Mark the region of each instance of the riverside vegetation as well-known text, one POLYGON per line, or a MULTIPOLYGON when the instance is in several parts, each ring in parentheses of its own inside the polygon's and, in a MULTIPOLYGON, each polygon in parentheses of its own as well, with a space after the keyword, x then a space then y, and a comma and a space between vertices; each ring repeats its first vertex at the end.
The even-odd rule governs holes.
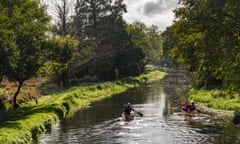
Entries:
POLYGON ((234 117, 240 121, 238 93, 240 89, 240 78, 239 74, 240 66, 240 32, 239 25, 240 5, 239 1, 217 0, 200 1, 196 0, 184 0, 178 1, 182 6, 174 10, 176 19, 173 24, 161 33, 156 26, 148 27, 144 24, 139 22, 129 24, 124 20, 122 15, 126 12, 126 6, 122 0, 116 0, 113 4, 111 0, 95 1, 80 1, 73 7, 64 0, 59 0, 56 4, 57 23, 50 25, 50 17, 46 11, 46 5, 40 1, 24 0, 19 1, 14 0, 0 1, 0 34, 0 85, 6 79, 16 82, 18 89, 10 94, 12 98, 12 106, 17 109, 6 114, 0 119, 0 143, 26 143, 37 138, 39 134, 58 120, 76 109, 86 107, 90 102, 125 90, 137 86, 141 80, 129 78, 118 81, 102 83, 90 83, 53 93, 37 100, 38 106, 34 102, 25 104, 16 103, 20 93, 20 89, 24 86, 26 81, 36 76, 48 76, 51 81, 68 88, 72 79, 80 79, 86 76, 95 77, 99 80, 114 80, 129 76, 135 76, 143 72, 145 64, 156 63, 164 67, 179 68, 189 71, 193 88, 211 89, 218 88, 224 91, 213 90, 209 91, 201 90, 191 90, 189 98, 206 106, 216 108, 236 111, 234 117), (74 13, 70 16, 69 9, 74 9, 74 13))
POLYGON ((72 87, 71 88, 55 92, 49 95, 43 96, 39 99, 37 105, 33 102, 22 104, 20 108, 8 112, 0 119, 0 143, 30 143, 33 141, 37 140, 40 134, 44 133, 47 129, 51 129, 54 124, 61 119, 72 115, 76 110, 80 109, 87 108, 90 103, 125 91, 128 89, 138 87, 142 84, 147 82, 147 84, 160 79, 166 74, 155 70, 147 70, 146 72, 136 77, 129 77, 114 81, 95 83, 87 83, 72 87))
MULTIPOLYGON (((236 111, 234 117, 238 117, 240 124, 240 116, 239 112, 240 106, 239 102, 240 78, 239 74, 240 66, 239 56, 240 52, 240 39, 239 35, 240 31, 239 26, 240 5, 239 1, 219 0, 209 0, 205 1, 193 0, 182 0, 178 2, 182 5, 174 11, 176 17, 174 23, 163 32, 164 41, 163 42, 164 56, 169 59, 172 59, 172 63, 177 67, 187 70, 189 73, 189 77, 192 79, 191 84, 195 90, 191 91, 189 94, 189 98, 193 100, 197 103, 201 103, 206 106, 216 109, 236 111)), ((225 111, 224 113, 229 113, 225 111)))
POLYGON ((199 89, 191 89, 188 94, 189 95, 189 99, 196 102, 197 103, 198 111, 202 113, 205 113, 212 116, 212 120, 219 120, 227 122, 231 121, 235 124, 239 124, 240 120, 240 111, 239 113, 240 107, 240 98, 238 93, 234 93, 230 94, 223 90, 217 89, 213 90, 199 89))

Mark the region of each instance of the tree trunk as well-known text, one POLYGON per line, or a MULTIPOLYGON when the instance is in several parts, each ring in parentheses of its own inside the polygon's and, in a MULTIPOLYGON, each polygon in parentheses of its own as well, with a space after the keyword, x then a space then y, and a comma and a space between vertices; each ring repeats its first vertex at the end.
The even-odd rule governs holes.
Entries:
POLYGON ((69 80, 68 71, 67 70, 63 72, 62 71, 61 79, 63 86, 64 87, 68 87, 69 85, 69 80))
POLYGON ((17 104, 17 97, 19 93, 23 83, 23 81, 19 81, 18 88, 16 92, 13 97, 13 108, 16 108, 20 106, 17 104))
POLYGON ((1 72, 0 77, 0 85, 3 79, 3 74, 1 72))
POLYGON ((4 103, 3 104, 3 99, 0 98, 0 117, 2 113, 3 114, 6 109, 4 103))

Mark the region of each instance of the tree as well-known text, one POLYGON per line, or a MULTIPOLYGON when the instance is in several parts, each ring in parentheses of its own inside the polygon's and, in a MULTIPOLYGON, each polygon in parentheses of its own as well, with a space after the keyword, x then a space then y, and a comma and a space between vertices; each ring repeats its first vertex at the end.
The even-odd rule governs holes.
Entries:
POLYGON ((123 20, 122 15, 126 11, 126 7, 122 0, 117 0, 113 2, 109 0, 98 1, 92 0, 86 1, 78 0, 75 8, 76 14, 74 18, 74 22, 77 34, 77 36, 80 41, 79 49, 81 54, 87 53, 85 58, 82 58, 84 63, 80 62, 77 69, 80 71, 81 68, 87 71, 101 79, 113 79, 119 77, 130 75, 136 75, 143 71, 144 61, 145 55, 143 47, 148 46, 145 33, 141 28, 129 28, 125 21, 123 20), (83 68, 87 68, 89 70, 86 70, 83 68), (135 32, 138 35, 134 35, 135 32))
POLYGON ((42 42, 46 39, 45 33, 47 30, 49 19, 43 6, 39 6, 37 2, 29 0, 21 0, 17 1, 13 0, 4 1, 0 1, 0 2, 6 13, 5 12, 8 21, 3 22, 9 25, 7 30, 11 31, 14 37, 11 43, 15 48, 14 51, 14 56, 16 57, 11 57, 12 64, 8 66, 6 74, 7 78, 14 81, 18 81, 18 87, 16 92, 13 97, 13 107, 18 107, 17 101, 17 97, 24 82, 26 80, 30 78, 35 75, 39 68, 43 65, 46 60, 45 54, 45 50, 42 46, 42 42))
POLYGON ((177 58, 176 55, 173 55, 175 56, 175 60, 172 58, 173 54, 171 53, 176 54, 172 51, 175 46, 176 48, 177 42, 177 41, 175 37, 173 36, 174 34, 172 30, 172 27, 168 27, 161 35, 162 35, 162 39, 163 43, 162 47, 163 51, 163 55, 161 56, 160 65, 164 67, 177 67, 179 66, 176 61, 177 58))
POLYGON ((65 36, 72 33, 73 29, 72 31, 72 25, 71 10, 73 7, 73 0, 55 0, 54 4, 56 8, 56 14, 55 12, 57 20, 55 27, 56 25, 55 31, 57 35, 65 36))
POLYGON ((224 5, 222 7, 222 16, 220 20, 222 28, 220 30, 221 36, 219 39, 220 46, 219 44, 220 49, 222 49, 222 57, 218 60, 222 60, 221 63, 220 67, 216 67, 216 73, 215 71, 217 78, 224 80, 223 81, 224 87, 229 91, 239 90, 240 88, 240 75, 239 77, 240 69, 240 56, 240 35, 239 37, 240 29, 240 21, 239 17, 240 13, 239 8, 240 10, 240 2, 232 0, 228 1, 224 1, 224 5))
POLYGON ((69 86, 69 80, 71 77, 72 72, 71 68, 78 55, 77 50, 77 41, 73 38, 69 36, 67 36, 63 37, 53 38, 49 40, 46 46, 47 47, 50 49, 51 53, 49 56, 51 57, 51 63, 50 70, 49 70, 52 78, 56 80, 59 83, 57 84, 61 84, 65 87, 69 86))
POLYGON ((78 34, 79 38, 84 38, 88 37, 88 39, 94 39, 97 32, 97 26, 99 21, 104 17, 108 15, 111 10, 111 0, 103 0, 99 1, 95 0, 77 0, 75 10, 76 15, 74 18, 74 22, 77 32, 77 36, 78 34))
POLYGON ((122 13, 126 11, 126 10, 125 6, 121 0, 118 0, 113 3, 109 0, 104 0, 100 1, 92 0, 84 1, 86 0, 78 0, 76 4, 75 10, 76 16, 74 17, 74 21, 75 29, 77 37, 80 42, 80 44, 79 48, 83 49, 85 51, 89 51, 90 56, 92 56, 104 53, 109 50, 109 46, 105 47, 106 41, 111 41, 108 36, 112 32, 114 25, 111 24, 118 23, 114 21, 119 21, 122 17, 122 13))
POLYGON ((158 63, 163 54, 162 41, 163 43, 162 37, 160 31, 159 31, 157 26, 153 25, 151 27, 147 28, 145 34, 146 32, 146 35, 148 43, 148 47, 146 49, 146 57, 147 63, 156 63, 154 64, 158 63))
POLYGON ((239 7, 240 9, 240 4, 238 1, 218 0, 210 0, 206 1, 196 0, 195 1, 189 0, 181 0, 181 4, 185 6, 180 8, 175 11, 177 19, 173 26, 174 34, 178 41, 178 45, 173 49, 179 61, 183 62, 184 64, 188 65, 189 70, 198 74, 200 83, 200 86, 210 87, 216 85, 221 85, 227 88, 233 87, 231 89, 235 90, 240 88, 239 81, 240 83, 239 74, 239 68, 240 70, 238 57, 239 51, 239 18, 236 17, 240 14, 239 7))
POLYGON ((124 0, 114 0, 114 3, 111 7, 112 15, 115 17, 119 17, 117 18, 122 17, 123 14, 127 12, 126 7, 126 6, 123 1, 124 0))
MULTIPOLYGON (((81 54, 87 52, 85 59, 78 69, 84 69, 84 66, 88 68, 88 70, 84 70, 95 74, 98 78, 103 79, 113 79, 119 77, 130 75, 136 75, 143 71, 144 59, 145 54, 143 48, 142 50, 143 45, 147 46, 146 41, 141 42, 142 38, 135 38, 134 33, 142 34, 142 30, 138 29, 141 32, 133 31, 129 32, 125 21, 123 20, 122 15, 126 11, 126 7, 122 0, 116 0, 112 3, 110 0, 96 1, 92 0, 86 1, 78 0, 76 7, 76 15, 74 18, 74 22, 77 34, 77 36, 80 41, 80 46, 81 54)), ((143 34, 145 37, 145 32, 143 34)))
POLYGON ((136 22, 136 23, 129 25, 126 28, 128 36, 125 38, 129 40, 125 42, 127 45, 119 54, 116 58, 115 63, 116 61, 116 64, 119 68, 119 72, 122 76, 133 75, 137 75, 143 72, 145 62, 144 64, 144 61, 146 52, 145 50, 148 46, 148 45, 145 32, 144 31, 145 27, 146 28, 144 24, 139 22, 136 22))
POLYGON ((16 47, 14 43, 15 39, 15 36, 13 30, 9 29, 10 26, 9 21, 10 21, 8 17, 7 16, 7 10, 5 7, 4 8, 0 2, 0 18, 1 16, 0 23, 0 36, 1 34, 0 41, 0 84, 3 78, 3 77, 6 73, 9 65, 12 65, 14 62, 14 60, 10 58, 12 57, 16 57, 14 55, 15 49, 16 47))

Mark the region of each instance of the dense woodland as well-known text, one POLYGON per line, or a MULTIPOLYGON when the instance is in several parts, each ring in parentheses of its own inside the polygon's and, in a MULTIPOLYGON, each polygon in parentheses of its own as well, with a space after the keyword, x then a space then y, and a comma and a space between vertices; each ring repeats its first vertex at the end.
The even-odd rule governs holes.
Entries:
POLYGON ((35 77, 47 77, 49 81, 53 82, 64 87, 71 86, 71 81, 81 79, 87 77, 93 80, 111 80, 127 76, 134 76, 143 72, 145 64, 159 61, 162 50, 162 41, 160 32, 156 26, 146 27, 143 23, 137 22, 133 24, 129 24, 122 18, 122 14, 126 12, 126 7, 122 0, 114 0, 116 1, 106 0, 99 1, 93 0, 77 0, 73 6, 72 1, 66 0, 55 1, 56 13, 56 21, 52 22, 46 10, 46 6, 42 1, 36 0, 0 0, 0 83, 5 80, 17 82, 17 89, 13 96, 13 107, 19 106, 16 100, 25 81, 35 77))
POLYGON ((235 92, 240 90, 240 0, 181 0, 180 2, 182 6, 174 11, 176 18, 174 24, 170 27, 162 34, 164 38, 163 45, 165 59, 171 60, 171 64, 175 64, 175 66, 189 70, 194 86, 200 88, 205 88, 209 89, 216 88, 222 88, 230 93, 235 92))

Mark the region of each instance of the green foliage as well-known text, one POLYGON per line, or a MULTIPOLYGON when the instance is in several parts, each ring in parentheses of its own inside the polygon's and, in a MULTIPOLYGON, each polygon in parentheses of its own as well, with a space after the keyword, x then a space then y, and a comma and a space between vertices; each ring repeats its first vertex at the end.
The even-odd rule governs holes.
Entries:
POLYGON ((175 51, 174 52, 174 47, 176 47, 177 43, 177 41, 175 37, 174 39, 172 28, 168 27, 170 28, 168 28, 161 34, 162 36, 162 49, 163 53, 160 59, 160 65, 163 67, 178 67, 178 66, 180 67, 177 62, 172 58, 175 57, 177 55, 175 51))
POLYGON ((3 143, 9 144, 12 143, 28 143, 35 139, 42 133, 45 131, 46 131, 46 127, 52 126, 56 122, 58 118, 57 117, 54 113, 45 111, 41 113, 37 111, 30 114, 28 114, 26 118, 17 119, 13 122, 10 121, 1 123, 0 136, 0 142, 3 143))
POLYGON ((16 98, 24 81, 30 78, 35 75, 39 68, 42 66, 46 59, 46 55, 45 51, 42 46, 42 42, 44 41, 46 37, 45 33, 48 27, 47 24, 50 18, 46 15, 44 7, 40 7, 37 2, 26 0, 17 1, 13 0, 8 1, 0 1, 0 7, 1 11, 0 16, 2 14, 4 22, 0 24, 0 31, 3 35, 3 38, 1 35, 0 41, 5 41, 1 44, 0 56, 1 54, 1 65, 5 63, 5 67, 0 66, 1 68, 0 77, 4 74, 8 79, 19 82, 19 85, 17 91, 14 95, 13 100, 14 107, 17 105, 16 98))
POLYGON ((161 33, 158 31, 158 27, 153 25, 149 28, 147 28, 146 35, 147 39, 148 47, 145 47, 146 55, 146 59, 145 57, 146 63, 151 63, 155 64, 158 63, 163 54, 163 41, 161 33))
POLYGON ((240 70, 238 56, 239 58, 240 48, 239 33, 240 33, 238 16, 240 15, 240 4, 238 1, 218 0, 210 0, 206 1, 198 0, 181 0, 183 7, 178 8, 175 12, 177 19, 172 27, 173 29, 174 35, 177 40, 177 44, 172 51, 173 51, 173 56, 178 62, 182 63, 192 72, 198 73, 200 82, 200 86, 209 87, 213 85, 217 85, 221 84, 225 88, 231 91, 236 90, 240 88, 240 84, 239 71, 240 70))
POLYGON ((64 65, 63 66, 64 68, 68 65, 74 61, 74 59, 77 55, 76 50, 77 52, 77 42, 74 38, 67 36, 65 37, 53 38, 49 40, 49 43, 48 48, 51 49, 51 55, 50 53, 51 60, 52 60, 64 65))
POLYGON ((51 65, 48 70, 50 70, 48 72, 52 78, 60 84, 61 82, 64 86, 68 86, 69 84, 69 79, 71 70, 71 66, 79 55, 77 51, 77 47, 78 43, 75 39, 68 36, 63 37, 53 38, 48 41, 46 45, 50 51, 49 56, 51 60, 51 65))
POLYGON ((16 47, 14 43, 15 39, 15 36, 13 30, 7 28, 10 26, 9 18, 7 15, 7 10, 0 2, 0 18, 1 16, 0 23, 0 36, 1 34, 0 41, 0 84, 3 77, 4 75, 7 71, 7 67, 10 65, 14 64, 14 60, 10 58, 16 56, 14 55, 14 51, 16 47))
POLYGON ((191 90, 189 93, 189 98, 197 103, 202 103, 209 107, 216 109, 227 110, 238 110, 240 107, 240 103, 239 105, 240 99, 238 95, 239 94, 235 94, 231 96, 230 94, 222 91, 216 90, 210 90, 212 91, 206 90, 191 90))
POLYGON ((142 72, 143 72, 144 64, 144 60, 145 56, 144 49, 146 45, 147 47, 146 36, 144 32, 141 28, 141 26, 145 26, 137 22, 137 24, 127 26, 126 28, 127 32, 128 38, 125 43, 129 44, 115 57, 115 64, 119 71, 119 75, 122 76, 132 75, 137 75, 142 72))
POLYGON ((144 61, 143 61, 145 56, 143 48, 148 45, 144 42, 147 40, 142 41, 145 33, 139 28, 135 30, 137 34, 139 29, 141 34, 135 36, 133 31, 130 33, 125 22, 122 18, 122 14, 126 12, 126 8, 122 0, 119 0, 112 2, 108 0, 101 1, 86 1, 78 0, 76 6, 76 16, 74 16, 74 23, 76 30, 76 35, 79 41, 80 41, 79 50, 81 54, 80 58, 83 64, 78 65, 77 69, 78 69, 76 76, 83 76, 87 74, 95 76, 99 79, 108 80, 114 79, 125 76, 132 75, 136 75, 143 71, 144 61))
POLYGON ((116 3, 112 4, 111 0, 105 0, 99 1, 91 0, 87 1, 83 0, 77 0, 75 7, 75 13, 76 15, 74 17, 74 24, 76 28, 77 33, 75 34, 80 38, 84 38, 88 37, 88 39, 94 39, 99 31, 99 23, 101 28, 101 26, 100 22, 106 17, 113 15, 116 17, 122 14, 121 12, 124 11, 125 8, 121 1, 116 1, 114 2, 116 3))

